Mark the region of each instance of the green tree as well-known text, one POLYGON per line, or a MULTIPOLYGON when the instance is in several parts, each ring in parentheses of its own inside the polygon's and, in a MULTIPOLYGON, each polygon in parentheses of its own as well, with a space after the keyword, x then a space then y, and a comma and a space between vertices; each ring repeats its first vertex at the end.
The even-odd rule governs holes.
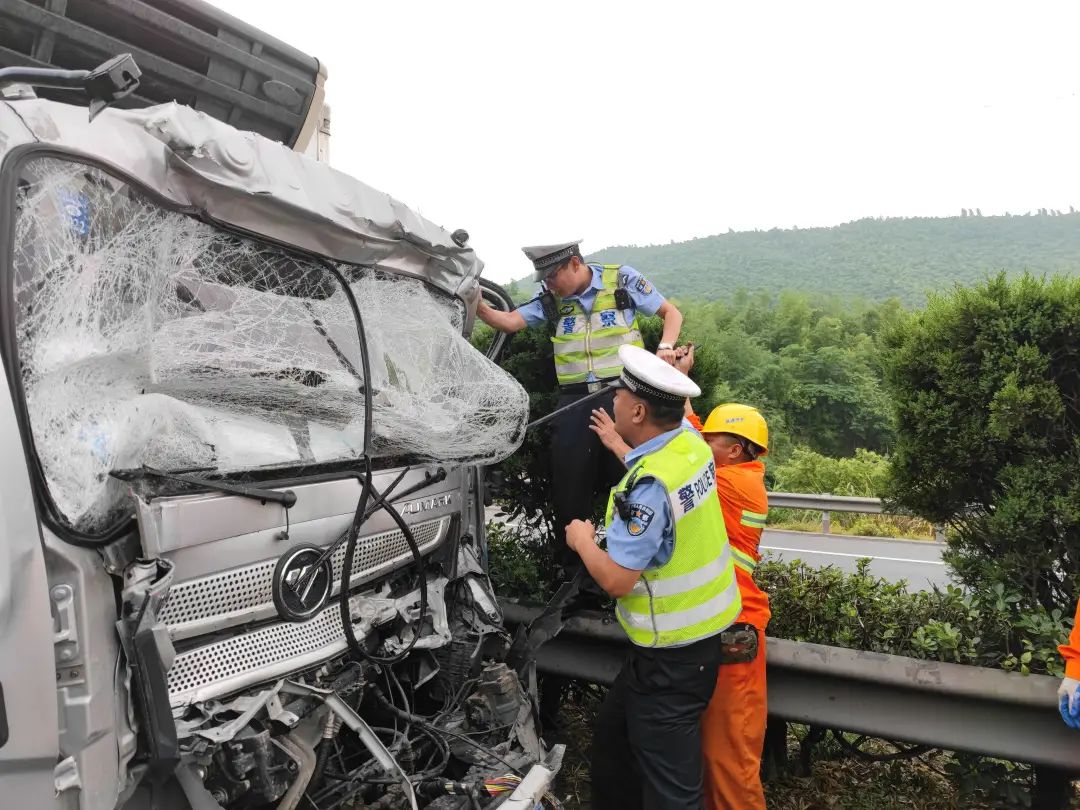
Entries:
MULTIPOLYGON (((500 481, 495 493, 515 517, 521 517, 533 526, 548 533, 552 533, 554 516, 551 504, 551 473, 548 448, 549 426, 543 425, 527 432, 519 450, 500 464, 497 469, 500 481)), ((545 326, 526 329, 513 335, 500 361, 502 368, 515 377, 529 393, 530 421, 550 413, 554 407, 557 396, 557 385, 548 330, 545 326)), ((473 337, 474 345, 483 350, 489 345, 492 333, 488 327, 478 328, 473 337)))
MULTIPOLYGON (((769 469, 784 462, 797 444, 831 456, 851 456, 859 447, 881 452, 891 444, 893 432, 888 399, 882 387, 879 332, 903 322, 908 314, 896 299, 876 304, 786 292, 776 297, 767 292, 736 292, 731 302, 676 301, 686 318, 681 341, 696 345, 696 363, 691 375, 704 392, 692 404, 702 418, 719 403, 737 401, 760 407, 770 425, 769 469)), ((550 476, 546 427, 530 431, 521 450, 500 466, 505 481, 502 501, 550 528, 550 476)), ((541 328, 522 331, 513 337, 501 365, 529 390, 533 420, 549 412, 554 403, 555 385, 547 330, 541 328)), ((660 338, 661 319, 648 317, 640 323, 646 348, 654 348, 660 338)), ((482 349, 488 345, 491 330, 479 326, 473 339, 482 349)))
POLYGON ((1072 607, 1080 585, 1080 362, 1080 281, 1062 278, 1048 280, 1027 276, 1009 282, 1003 274, 981 284, 931 298, 928 307, 892 330, 887 338, 886 383, 896 411, 897 428, 888 494, 897 504, 936 523, 948 523, 949 560, 964 583, 997 582, 1047 609, 1072 607))

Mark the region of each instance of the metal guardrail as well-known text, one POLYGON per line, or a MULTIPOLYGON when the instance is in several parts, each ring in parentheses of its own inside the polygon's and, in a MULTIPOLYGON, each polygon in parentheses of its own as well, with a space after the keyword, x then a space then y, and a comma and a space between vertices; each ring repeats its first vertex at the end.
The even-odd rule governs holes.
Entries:
MULTIPOLYGON (((770 715, 792 721, 950 750, 968 752, 1036 765, 1063 774, 1080 775, 1080 734, 1064 726, 1057 711, 1057 679, 1038 675, 1024 676, 997 670, 768 638, 767 645, 768 700, 770 715)), ((561 633, 538 650, 537 665, 540 672, 609 685, 622 665, 629 641, 612 616, 581 614, 569 619, 561 633)), ((508 625, 527 624, 540 614, 541 607, 503 601, 502 606, 508 625)))
POLYGON ((878 498, 833 495, 825 494, 812 494, 777 492, 768 492, 768 501, 770 508, 789 508, 815 510, 838 511, 872 514, 883 514, 882 500, 878 498))
MULTIPOLYGON (((768 492, 768 501, 770 508, 788 508, 818 511, 822 512, 822 534, 829 534, 831 527, 830 512, 845 512, 869 514, 886 514, 881 499, 877 498, 823 494, 813 494, 778 492, 768 492)), ((934 525, 933 529, 936 541, 944 541, 943 527, 934 525)))

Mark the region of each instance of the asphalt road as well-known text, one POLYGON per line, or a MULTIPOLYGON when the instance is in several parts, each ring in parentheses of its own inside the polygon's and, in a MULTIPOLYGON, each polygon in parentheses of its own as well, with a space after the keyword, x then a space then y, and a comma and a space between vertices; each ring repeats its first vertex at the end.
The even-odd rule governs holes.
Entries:
MULTIPOLYGON (((944 586, 951 583, 941 556, 944 544, 928 541, 860 537, 767 529, 763 535, 761 551, 773 558, 789 560, 800 559, 814 567, 834 566, 843 571, 853 572, 859 559, 865 557, 872 558, 870 570, 874 575, 893 581, 906 580, 910 590, 929 590, 932 585, 944 586)), ((488 507, 486 516, 487 520, 501 520, 498 507, 488 507)))
POLYGON ((775 559, 793 560, 800 559, 812 567, 834 566, 843 571, 854 571, 859 558, 872 557, 870 571, 877 576, 893 581, 906 580, 911 590, 929 590, 932 585, 945 586, 951 582, 941 556, 944 545, 936 542, 817 534, 802 532, 767 529, 762 536, 761 551, 775 559))

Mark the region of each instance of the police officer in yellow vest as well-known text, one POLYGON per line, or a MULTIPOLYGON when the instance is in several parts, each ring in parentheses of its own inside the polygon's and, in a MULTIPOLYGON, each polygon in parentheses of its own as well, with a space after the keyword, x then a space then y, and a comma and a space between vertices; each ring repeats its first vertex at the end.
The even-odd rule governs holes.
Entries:
POLYGON ((701 810, 703 796, 700 719, 713 694, 721 653, 720 634, 738 618, 741 600, 719 500, 715 497, 716 471, 711 450, 699 434, 683 421, 684 402, 701 391, 681 372, 639 348, 623 346, 618 352, 623 367, 614 401, 614 428, 632 449, 625 457, 626 474, 611 492, 606 518, 606 551, 599 548, 592 524, 577 519, 566 528, 567 543, 581 558, 594 580, 617 601, 616 616, 632 643, 629 656, 602 705, 592 740, 592 810, 701 810))
MULTIPOLYGON (((536 280, 542 282, 542 294, 508 313, 480 304, 478 317, 496 330, 511 333, 546 322, 551 323, 555 368, 560 390, 557 409, 598 390, 619 376, 622 366, 617 351, 624 345, 643 346, 637 320, 638 315, 660 315, 665 323, 657 355, 669 363, 675 363, 674 347, 682 324, 682 315, 635 269, 627 265, 585 264, 579 250, 580 241, 522 248, 533 264, 536 280)), ((564 565, 574 562, 563 541, 563 529, 571 520, 589 517, 595 496, 617 481, 624 470, 589 428, 589 412, 584 408, 571 410, 553 420, 551 444, 553 504, 557 534, 553 546, 557 560, 564 565)), ((595 406, 611 410, 611 394, 600 398, 595 406)))

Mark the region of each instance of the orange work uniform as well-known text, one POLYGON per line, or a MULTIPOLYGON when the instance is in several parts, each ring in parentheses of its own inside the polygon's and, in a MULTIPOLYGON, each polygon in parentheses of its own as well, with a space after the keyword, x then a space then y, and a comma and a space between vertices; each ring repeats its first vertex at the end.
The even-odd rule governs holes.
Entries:
POLYGON ((1059 651, 1065 661, 1065 677, 1080 680, 1080 603, 1078 603, 1075 621, 1068 643, 1060 646, 1059 651))
MULTIPOLYGON (((736 576, 742 599, 742 612, 736 621, 753 625, 758 630, 758 656, 751 662, 720 665, 715 693, 702 718, 703 759, 706 809, 711 810, 765 810, 764 792, 760 777, 760 765, 767 719, 765 629, 771 615, 768 597, 752 579, 753 569, 760 557, 759 544, 768 508, 763 462, 756 461, 735 465, 721 465, 716 468, 717 490, 736 566, 736 576)), ((696 415, 689 419, 699 431, 702 425, 696 415)))

